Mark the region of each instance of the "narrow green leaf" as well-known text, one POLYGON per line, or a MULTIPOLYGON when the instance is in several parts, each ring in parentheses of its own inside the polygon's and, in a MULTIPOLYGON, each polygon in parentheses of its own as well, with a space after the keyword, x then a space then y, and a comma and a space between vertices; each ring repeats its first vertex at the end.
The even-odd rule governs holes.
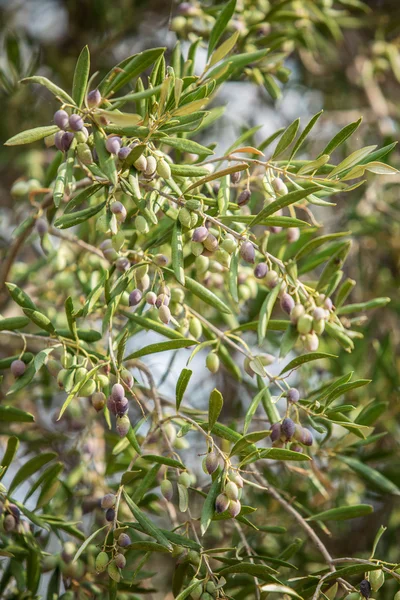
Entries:
POLYGON ((287 586, 279 584, 267 584, 260 587, 261 591, 269 593, 278 593, 282 598, 284 594, 285 595, 291 596, 300 600, 304 600, 301 596, 291 588, 287 586))
POLYGON ((112 92, 114 93, 148 68, 152 64, 165 52, 165 48, 153 48, 127 58, 109 72, 99 85, 99 89, 103 96, 107 96, 112 92))
POLYGON ((229 290, 233 300, 235 303, 239 303, 238 290, 238 269, 240 256, 238 247, 232 255, 229 270, 229 290))
POLYGON ((201 533, 203 536, 206 532, 212 520, 215 510, 215 501, 221 489, 222 475, 223 474, 219 473, 213 482, 208 493, 204 503, 201 515, 201 533))
POLYGON ((185 277, 183 259, 183 251, 182 230, 182 226, 179 220, 176 220, 173 228, 171 244, 172 266, 175 276, 177 280, 181 285, 185 286, 185 277))
POLYGON ((299 249, 296 254, 294 258, 298 260, 307 254, 311 253, 313 251, 317 248, 329 241, 334 240, 338 238, 345 237, 351 235, 350 230, 345 232, 341 232, 324 235, 318 237, 306 242, 299 249))
POLYGON ((267 388, 262 388, 256 395, 253 399, 246 413, 244 423, 243 431, 243 435, 246 435, 252 419, 263 397, 266 393, 267 388))
MULTIPOLYGON (((15 436, 10 436, 7 441, 7 446, 1 461, 0 464, 1 468, 0 473, 0 480, 3 478, 8 468, 15 456, 17 452, 19 445, 19 439, 15 436)), ((0 415, 1 417, 1 412, 0 415)))
POLYGON ((360 505, 344 506, 327 510, 317 514, 313 515, 306 520, 310 521, 340 521, 354 518, 358 518, 364 516, 373 512, 373 508, 371 505, 363 504, 358 504, 360 505))
POLYGON ((240 32, 236 31, 215 50, 212 55, 210 61, 210 67, 212 66, 224 58, 234 47, 237 41, 240 32))
POLYGON ((76 562, 85 550, 89 545, 96 537, 99 533, 105 529, 109 525, 104 525, 104 526, 98 529, 89 536, 85 541, 78 549, 73 559, 73 562, 76 562))
POLYGON ((75 69, 73 80, 72 92, 72 96, 77 106, 81 108, 85 95, 89 76, 90 68, 90 55, 89 50, 87 45, 82 50, 78 58, 75 69))
POLYGON ((346 170, 351 168, 356 165, 373 151, 376 148, 376 144, 371 146, 367 146, 358 150, 354 152, 348 156, 331 171, 328 176, 330 178, 341 173, 346 170))
POLYGON ((229 22, 232 17, 235 10, 236 4, 236 0, 230 0, 223 8, 218 16, 212 29, 210 35, 208 47, 208 57, 209 59, 216 46, 221 36, 224 32, 229 22))
POLYGON ((33 415, 13 406, 0 405, 0 421, 5 422, 25 422, 30 423, 36 421, 33 415))
POLYGON ((305 354, 297 357, 288 363, 280 373, 280 377, 283 374, 288 372, 308 362, 320 359, 327 358, 337 358, 337 356, 331 354, 320 352, 310 352, 312 353, 305 354))
POLYGON ((181 340, 182 336, 179 332, 174 330, 167 326, 148 317, 144 317, 133 313, 129 313, 125 311, 121 311, 121 314, 126 317, 131 321, 135 323, 145 330, 151 330, 156 332, 170 339, 181 340))
POLYGON ((11 331, 18 329, 22 329, 28 325, 30 321, 27 317, 11 317, 7 318, 0 318, 0 331, 8 330, 11 331))
POLYGON ((142 454, 141 449, 137 440, 135 432, 135 428, 131 427, 128 432, 126 438, 134 449, 140 456, 142 454))
POLYGON ((180 406, 186 389, 192 375, 192 370, 185 368, 181 372, 177 381, 176 388, 176 410, 179 411, 180 406))
POLYGON ((101 211, 106 205, 106 201, 98 204, 87 208, 80 211, 69 213, 63 215, 55 221, 54 226, 60 229, 66 229, 74 226, 84 222, 101 211))
POLYGON ((400 490, 394 483, 379 472, 366 464, 354 458, 341 455, 336 457, 349 466, 354 471, 363 478, 377 488, 383 493, 389 494, 400 495, 400 490))
POLYGON ((21 80, 21 83, 25 84, 30 83, 37 84, 41 85, 45 87, 52 93, 57 97, 58 97, 68 104, 74 105, 75 103, 72 97, 67 94, 64 90, 56 85, 45 77, 41 76, 31 76, 21 80))
POLYGON ((280 460, 287 461, 285 460, 298 461, 307 461, 311 460, 309 456, 301 452, 297 452, 281 448, 268 448, 266 449, 260 449, 255 456, 251 455, 247 457, 242 461, 242 465, 251 463, 261 459, 280 460))
POLYGON ((147 461, 165 465, 182 470, 186 470, 186 467, 179 461, 168 457, 156 455, 149 454, 145 454, 140 458, 147 461))
POLYGON ((23 131, 8 139, 3 145, 10 146, 14 146, 27 144, 35 142, 40 140, 48 136, 55 134, 59 129, 57 126, 43 126, 23 131))
POLYGON ((272 574, 277 572, 275 570, 268 566, 264 564, 256 564, 245 561, 243 561, 226 567, 219 571, 219 576, 225 576, 231 574, 245 574, 253 576, 261 579, 265 581, 269 581, 270 580, 275 582, 280 583, 272 574))
POLYGON ((209 399, 208 418, 208 422, 209 430, 212 431, 214 426, 217 421, 223 406, 223 398, 221 393, 215 388, 211 393, 209 399))
POLYGON ((382 536, 385 532, 387 529, 387 527, 381 525, 375 537, 370 558, 372 559, 374 557, 377 546, 382 536))
POLYGON ((294 157, 298 150, 299 150, 306 139, 308 135, 321 115, 322 115, 323 111, 320 111, 320 112, 313 116, 302 132, 295 144, 290 155, 290 160, 294 157))
POLYGON ((312 186, 311 188, 298 190, 289 193, 268 204, 265 208, 261 210, 257 216, 251 222, 249 226, 252 227, 265 219, 276 212, 285 207, 293 204, 320 190, 319 186, 312 186))
POLYGON ((146 533, 157 540, 160 544, 164 546, 168 549, 171 549, 171 545, 167 538, 164 535, 161 530, 154 526, 151 520, 149 520, 145 514, 141 510, 133 501, 126 492, 127 491, 123 490, 123 496, 127 504, 133 515, 138 522, 146 533))
POLYGON ((359 120, 346 126, 336 134, 333 138, 322 151, 319 156, 326 154, 331 155, 334 150, 354 133, 358 128, 362 121, 361 117, 359 120))
POLYGON ((133 551, 146 551, 164 553, 169 553, 168 549, 164 546, 157 543, 144 540, 136 541, 130 544, 126 547, 126 551, 132 550, 133 551))
POLYGON ((27 461, 18 471, 14 477, 9 487, 9 492, 10 494, 22 483, 47 463, 57 456, 54 452, 40 454, 27 461))
POLYGON ((29 308, 36 311, 36 306, 28 295, 20 288, 14 284, 6 282, 6 286, 13 300, 20 306, 24 308, 29 308))
POLYGON ((27 308, 23 308, 24 312, 30 320, 40 328, 49 333, 54 333, 55 329, 53 324, 47 316, 37 310, 27 308))
POLYGON ((235 443, 230 452, 229 456, 233 456, 241 453, 247 449, 251 445, 265 438, 270 434, 270 430, 265 430, 263 431, 252 432, 248 434, 243 436, 239 441, 235 443))
POLYGON ((204 184, 214 180, 219 179, 227 175, 238 172, 248 169, 247 163, 239 163, 235 165, 221 170, 211 174, 190 185, 185 191, 185 194, 195 188, 203 186, 204 184))
POLYGON ((167 137, 160 140, 160 143, 164 144, 181 151, 196 154, 200 156, 205 156, 214 154, 214 151, 190 139, 182 138, 167 137))
POLYGON ((150 355, 166 351, 189 347, 190 346, 199 344, 196 340, 184 338, 173 340, 166 342, 161 342, 149 345, 142 348, 138 350, 127 356, 124 360, 128 360, 135 359, 148 355, 150 355))
POLYGON ((282 135, 280 139, 272 156, 272 159, 274 159, 284 152, 293 141, 297 133, 300 123, 300 119, 298 118, 289 125, 282 135))
POLYGON ((281 282, 268 293, 264 301, 260 310, 258 325, 257 332, 258 330, 258 344, 261 346, 265 338, 270 317, 277 298, 281 287, 281 282))

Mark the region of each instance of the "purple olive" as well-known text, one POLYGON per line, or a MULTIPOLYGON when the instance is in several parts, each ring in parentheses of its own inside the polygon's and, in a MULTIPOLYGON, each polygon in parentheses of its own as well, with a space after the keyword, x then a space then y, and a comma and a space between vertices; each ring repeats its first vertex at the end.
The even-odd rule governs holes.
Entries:
POLYGON ((298 227, 289 227, 286 232, 287 240, 290 243, 296 242, 299 239, 300 235, 300 231, 298 227))
POLYGON ((17 378, 21 377, 24 373, 26 369, 26 365, 23 361, 18 359, 19 360, 15 360, 11 363, 11 367, 10 367, 12 375, 16 378, 17 378))
POLYGON ((285 438, 286 441, 289 441, 293 436, 295 432, 296 428, 296 426, 292 419, 288 418, 284 418, 282 422, 281 427, 281 436, 285 438))
POLYGON ((109 138, 105 141, 105 146, 108 152, 112 154, 117 155, 119 151, 121 148, 121 144, 122 142, 120 137, 114 136, 109 138))
POLYGON ((115 563, 115 564, 119 569, 123 569, 125 567, 126 563, 126 559, 124 555, 120 553, 116 554, 114 559, 115 563))
POLYGON ((109 508, 106 512, 105 517, 108 522, 113 522, 115 518, 115 511, 113 508, 109 508))
POLYGON ((68 128, 69 122, 69 117, 66 111, 61 109, 57 111, 56 111, 53 118, 55 125, 59 127, 60 129, 65 130, 68 128))
POLYGON ((268 265, 265 263, 260 263, 256 265, 254 269, 254 275, 257 279, 261 279, 264 278, 268 271, 268 265))
POLYGON ((280 438, 281 434, 281 427, 280 423, 274 423, 271 428, 271 434, 270 432, 271 441, 274 442, 278 440, 280 438))
POLYGON ((252 263, 254 263, 255 259, 255 251, 254 247, 252 243, 248 241, 244 241, 246 242, 243 242, 240 248, 240 254, 243 259, 247 262, 252 263))
POLYGON ((116 428, 118 433, 120 437, 125 437, 129 431, 131 426, 129 418, 126 414, 122 416, 117 416, 116 423, 116 428))
POLYGON ((217 513, 222 513, 226 511, 228 509, 230 501, 226 495, 222 493, 217 496, 215 503, 215 508, 217 513))
POLYGON ((205 459, 205 467, 208 473, 211 474, 215 472, 218 467, 219 463, 219 461, 218 456, 213 452, 209 452, 211 453, 208 453, 205 459))
POLYGON ((62 140, 64 133, 63 131, 58 131, 55 135, 54 142, 55 146, 58 150, 63 151, 62 140))
POLYGON ((122 385, 119 383, 117 383, 113 385, 111 393, 112 397, 115 401, 119 401, 123 399, 125 395, 124 389, 122 385))
POLYGON ((142 292, 138 289, 134 289, 129 295, 129 306, 135 306, 140 303, 140 302, 142 298, 142 292))
POLYGON ((130 147, 126 146, 127 147, 121 147, 121 148, 118 153, 118 159, 122 161, 124 161, 128 156, 132 150, 130 147))
POLYGON ((101 500, 101 506, 103 509, 107 509, 111 508, 115 505, 116 501, 116 495, 112 493, 107 493, 101 500))
POLYGON ((117 413, 116 408, 116 402, 112 395, 107 398, 107 407, 111 414, 113 414, 115 417, 117 413))
POLYGON ((98 89, 97 89, 90 91, 87 95, 87 103, 90 108, 96 107, 100 105, 102 98, 100 93, 98 89))
POLYGON ((37 232, 41 237, 47 233, 48 229, 48 224, 47 220, 42 218, 38 218, 36 221, 35 226, 37 232))
POLYGON ((290 314, 295 305, 295 302, 292 297, 288 293, 284 293, 281 298, 280 301, 280 305, 283 311, 287 313, 288 314, 290 314))
POLYGON ((251 195, 250 191, 246 189, 245 188, 239 195, 237 199, 237 203, 239 206, 243 206, 247 204, 249 202, 251 195))
POLYGON ((323 308, 317 307, 319 308, 315 308, 313 312, 313 319, 316 319, 314 320, 319 321, 325 318, 325 311, 323 308))
POLYGON ((115 405, 116 413, 117 416, 122 416, 126 414, 128 412, 129 408, 129 403, 128 399, 125 397, 120 400, 115 401, 115 405))
POLYGON ((290 388, 287 393, 287 397, 288 401, 293 402, 298 402, 300 395, 299 391, 295 388, 290 388))
POLYGON ((239 500, 231 500, 229 504, 229 506, 228 511, 231 517, 234 518, 239 515, 239 514, 241 510, 241 504, 239 500))
POLYGON ((121 547, 126 547, 131 544, 131 540, 128 534, 125 533, 121 533, 118 538, 118 545, 121 547))
POLYGON ((69 118, 69 125, 72 130, 77 132, 78 131, 82 130, 84 126, 84 123, 82 117, 78 114, 73 113, 69 118))
POLYGON ((202 226, 195 229, 192 236, 192 241, 195 242, 202 242, 206 239, 209 234, 209 233, 206 227, 202 226))
POLYGON ((311 433, 308 429, 304 428, 303 428, 301 432, 301 439, 299 440, 303 445, 307 446, 311 446, 313 443, 313 437, 311 433))
POLYGON ((68 151, 74 138, 74 134, 71 132, 66 132, 62 135, 61 142, 61 150, 65 152, 68 151))
POLYGON ((130 262, 128 258, 124 257, 120 257, 116 260, 115 265, 117 270, 120 271, 124 271, 128 270, 130 266, 130 262))
POLYGON ((127 212, 125 207, 121 202, 117 201, 116 201, 111 204, 111 212, 115 215, 118 222, 123 223, 126 219, 127 216, 127 212))

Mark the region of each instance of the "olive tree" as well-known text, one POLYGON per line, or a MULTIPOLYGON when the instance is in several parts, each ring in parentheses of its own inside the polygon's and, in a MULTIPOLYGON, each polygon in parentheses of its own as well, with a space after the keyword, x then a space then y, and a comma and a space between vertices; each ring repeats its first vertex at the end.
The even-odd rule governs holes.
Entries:
MULTIPOLYGON (((309 156, 308 144, 321 113, 302 126, 299 119, 258 143, 249 128, 225 152, 197 141, 223 117, 217 94, 226 81, 243 77, 266 88, 274 99, 288 73, 282 61, 295 44, 306 44, 310 32, 293 2, 297 26, 271 33, 269 23, 284 21, 284 7, 265 18, 268 2, 246 12, 232 0, 207 11, 184 2, 170 25, 186 43, 185 57, 179 40, 172 52, 156 47, 124 59, 103 77, 90 73, 90 50, 84 47, 77 61, 71 88, 68 92, 43 76, 30 76, 21 83, 44 86, 54 97, 55 111, 43 125, 15 134, 5 145, 18 146, 42 140, 52 157, 43 182, 23 177, 13 184, 11 194, 25 208, 2 266, 2 282, 11 302, 0 324, 1 340, 9 352, 0 362, 5 398, 0 405, 1 429, 6 445, 0 468, 2 598, 136 599, 158 592, 169 598, 369 598, 389 579, 400 580, 395 566, 379 555, 380 527, 372 547, 363 548, 364 558, 332 555, 326 537, 332 522, 364 517, 374 510, 362 497, 370 486, 378 494, 399 496, 397 484, 363 461, 363 449, 380 439, 373 426, 386 407, 368 397, 367 380, 345 371, 332 379, 329 371, 338 347, 352 353, 363 332, 359 313, 386 305, 388 297, 348 304, 355 282, 345 275, 345 261, 351 249, 351 231, 321 232, 321 219, 362 184, 367 173, 389 176, 398 172, 384 161, 394 145, 362 147, 337 161, 335 151, 358 131, 359 119, 339 130, 317 154, 309 156), (157 380, 149 358, 165 366, 161 382, 157 380), (364 401, 355 407, 347 397, 361 389, 364 401), (172 376, 174 395, 165 392, 164 381, 172 376), (205 67, 199 67, 198 52, 207 53, 205 67), (338 491, 344 479, 353 493, 338 491)), ((324 1, 316 13, 316 40, 319 26, 335 34, 341 23, 324 12, 332 3, 324 1)))

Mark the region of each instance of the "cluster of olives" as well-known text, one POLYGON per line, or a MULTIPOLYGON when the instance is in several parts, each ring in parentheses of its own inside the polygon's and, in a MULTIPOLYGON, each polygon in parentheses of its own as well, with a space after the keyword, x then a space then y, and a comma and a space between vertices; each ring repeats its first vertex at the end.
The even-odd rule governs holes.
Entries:
POLYGON ((118 434, 122 437, 126 436, 130 428, 130 423, 129 416, 127 415, 129 408, 129 402, 125 395, 124 387, 119 382, 113 385, 111 393, 107 400, 107 406, 109 410, 116 418, 116 427, 118 434))
MULTIPOLYGON (((161 483, 160 489, 162 495, 168 502, 172 501, 174 493, 173 488, 173 484, 169 479, 165 478, 161 483)), ((194 481, 193 477, 190 473, 186 472, 182 472, 178 477, 177 483, 187 489, 192 485, 194 481)))
MULTIPOLYGON (((119 383, 114 384, 108 399, 102 390, 108 388, 110 381, 108 376, 102 373, 96 372, 91 378, 87 378, 88 372, 87 368, 78 363, 77 358, 66 352, 61 358, 61 365, 56 359, 49 359, 46 365, 49 372, 52 376, 56 378, 59 388, 69 393, 77 383, 81 382, 86 379, 79 391, 79 396, 84 397, 90 397, 93 408, 98 412, 102 411, 106 405, 108 409, 116 418, 116 430, 121 437, 126 436, 130 428, 130 421, 127 414, 129 407, 129 403, 126 397, 123 385, 119 383)), ((128 369, 122 368, 119 374, 121 379, 126 386, 130 388, 133 386, 134 380, 132 375, 128 369)))
MULTIPOLYGON (((126 565, 126 560, 124 552, 131 543, 130 536, 124 532, 118 532, 118 536, 116 540, 116 547, 114 546, 112 550, 112 556, 110 557, 108 552, 104 550, 97 554, 95 561, 95 569, 97 573, 101 573, 107 570, 109 576, 114 580, 119 582, 121 577, 121 571, 126 565)), ((109 521, 113 521, 115 517, 115 511, 113 507, 115 506, 116 498, 114 494, 106 494, 102 499, 101 504, 103 508, 107 508, 106 515, 106 519, 109 521)))
MULTIPOLYGON (((236 250, 237 246, 236 239, 231 235, 227 233, 220 246, 217 236, 218 232, 211 229, 206 221, 206 224, 195 229, 192 235, 191 248, 192 253, 197 257, 203 256, 208 257, 212 255, 214 260, 219 263, 224 267, 229 268, 232 253, 236 250)), ((186 218, 186 211, 190 215, 195 213, 189 213, 187 208, 182 208, 179 213, 179 218, 182 223, 182 213, 186 218)), ((189 228, 192 223, 185 219, 189 228)), ((207 266, 205 271, 209 268, 209 260, 207 266)), ((197 222, 197 215, 196 218, 195 225, 197 222)))
MULTIPOLYGON (((295 304, 292 298, 286 294, 290 298, 292 302, 286 304, 285 308, 289 315, 292 323, 296 326, 297 330, 300 335, 306 350, 311 352, 317 350, 319 345, 319 337, 324 332, 326 320, 328 320, 333 309, 333 304, 330 298, 320 294, 316 300, 318 306, 311 306, 307 309, 301 304, 295 304)), ((281 299, 281 307, 282 305, 282 297, 281 299)))
POLYGON ((199 579, 194 578, 191 582, 192 585, 197 581, 199 581, 198 586, 194 588, 189 596, 194 600, 211 600, 217 597, 218 590, 219 586, 213 581, 209 579, 207 582, 200 583, 199 579))
POLYGON ((43 189, 41 183, 36 179, 32 179, 26 180, 22 179, 18 179, 18 180, 14 182, 12 186, 10 191, 13 198, 17 199, 24 198, 28 197, 30 193, 43 189))
MULTIPOLYGON (((142 153, 133 163, 133 165, 137 171, 141 172, 145 178, 150 180, 154 178, 156 174, 165 179, 169 179, 171 176, 171 168, 165 155, 159 151, 155 151, 153 154, 149 154, 146 156, 142 153)), ((126 146, 122 145, 122 139, 118 136, 113 135, 108 137, 105 143, 105 147, 110 154, 117 156, 120 161, 124 161, 129 155, 134 147, 134 145, 126 146)))
POLYGON ((68 393, 79 383, 87 379, 80 389, 79 394, 83 397, 88 397, 95 393, 98 384, 108 384, 108 377, 98 374, 93 378, 87 378, 88 370, 84 365, 78 363, 77 358, 66 352, 61 359, 61 365, 57 360, 53 359, 48 360, 47 364, 47 368, 51 374, 57 378, 58 387, 68 393))
POLYGON ((0 516, 4 510, 2 525, 5 533, 29 533, 29 525, 27 521, 21 519, 21 513, 19 509, 15 504, 8 502, 4 505, 0 504, 0 516))
POLYGON ((287 443, 291 443, 290 449, 297 452, 303 452, 302 446, 310 447, 313 443, 313 437, 310 431, 299 424, 296 424, 290 417, 286 417, 280 422, 272 424, 270 436, 273 447, 285 447, 287 443))
MULTIPOLYGON (((215 503, 215 509, 218 514, 228 511, 229 515, 233 518, 237 517, 240 513, 241 509, 241 505, 240 500, 243 487, 243 479, 237 472, 229 472, 226 480, 225 480, 223 488, 221 492, 217 497, 215 503)), ((210 467, 210 458, 206 464, 207 472, 210 467)))
MULTIPOLYGON (((360 596, 368 600, 373 600, 371 593, 379 590, 383 585, 385 581, 385 576, 383 570, 378 570, 380 569, 369 572, 368 579, 363 579, 360 583, 359 587, 360 593, 354 592, 346 596, 344 600, 360 600, 360 596)), ((399 600, 400 596, 400 592, 397 592, 393 600, 399 600)))

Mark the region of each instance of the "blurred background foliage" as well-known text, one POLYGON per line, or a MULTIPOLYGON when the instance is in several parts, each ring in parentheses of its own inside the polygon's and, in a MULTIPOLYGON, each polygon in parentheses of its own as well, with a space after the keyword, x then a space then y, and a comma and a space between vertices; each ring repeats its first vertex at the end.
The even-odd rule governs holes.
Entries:
MULTIPOLYGON (((271 57, 263 71, 253 70, 253 86, 244 81, 229 83, 215 100, 214 104, 227 104, 223 128, 218 124, 213 138, 223 150, 243 131, 260 123, 264 126, 254 134, 258 142, 296 117, 306 117, 323 108, 324 113, 304 153, 316 154, 340 128, 362 116, 363 122, 356 135, 340 147, 338 161, 357 148, 370 144, 385 145, 398 140, 400 127, 399 87, 400 83, 400 4, 398 0, 341 0, 243 0, 237 4, 243 8, 234 25, 240 32, 239 45, 247 48, 272 47, 271 57)), ((126 55, 157 45, 166 45, 172 50, 178 35, 184 46, 193 30, 207 37, 216 4, 210 1, 178 4, 163 0, 15 0, 3 0, 0 4, 0 98, 1 104, 0 139, 5 140, 22 129, 48 123, 56 103, 46 92, 18 85, 18 80, 27 75, 42 74, 69 90, 77 55, 86 43, 90 48, 94 71, 105 72, 126 55)), ((347 397, 348 404, 382 402, 387 404, 374 433, 383 434, 373 446, 367 445, 359 451, 362 461, 380 470, 400 486, 399 453, 400 329, 399 325, 400 243, 399 176, 375 178, 345 197, 338 196, 336 208, 323 209, 324 232, 352 230, 353 246, 344 274, 358 283, 350 298, 351 302, 365 301, 377 296, 390 296, 393 302, 371 315, 363 339, 359 339, 354 352, 349 354, 326 342, 326 351, 341 355, 338 361, 331 361, 334 377, 353 370, 359 378, 373 379, 369 387, 351 391, 347 397)), ((365 556, 380 525, 390 526, 381 542, 379 556, 393 562, 399 561, 397 528, 400 516, 397 498, 390 496, 379 496, 352 477, 335 479, 335 465, 333 461, 332 483, 327 487, 340 504, 366 500, 374 504, 375 512, 368 517, 331 527, 332 537, 324 536, 330 552, 336 556, 356 555, 365 556)), ((5 253, 20 210, 11 198, 8 191, 14 179, 27 174, 40 180, 48 162, 47 150, 0 147, 0 192, 2 211, 0 250, 5 253)), ((293 492, 301 504, 312 498, 315 508, 326 501, 318 487, 296 471, 287 471, 285 486, 288 496, 293 492)), ((301 374, 308 386, 318 387, 328 374, 304 368, 301 374)), ((233 418, 240 401, 228 380, 225 385, 232 398, 225 419, 233 418)), ((279 536, 269 537, 263 549, 272 553, 279 547, 279 536)), ((396 147, 388 158, 389 163, 400 169, 399 151, 396 147)), ((379 593, 379 598, 391 598, 393 591, 389 583, 379 593)), ((303 564, 317 557, 300 552, 295 560, 303 564)), ((267 518, 268 524, 274 525, 274 508, 271 504, 267 518)))

